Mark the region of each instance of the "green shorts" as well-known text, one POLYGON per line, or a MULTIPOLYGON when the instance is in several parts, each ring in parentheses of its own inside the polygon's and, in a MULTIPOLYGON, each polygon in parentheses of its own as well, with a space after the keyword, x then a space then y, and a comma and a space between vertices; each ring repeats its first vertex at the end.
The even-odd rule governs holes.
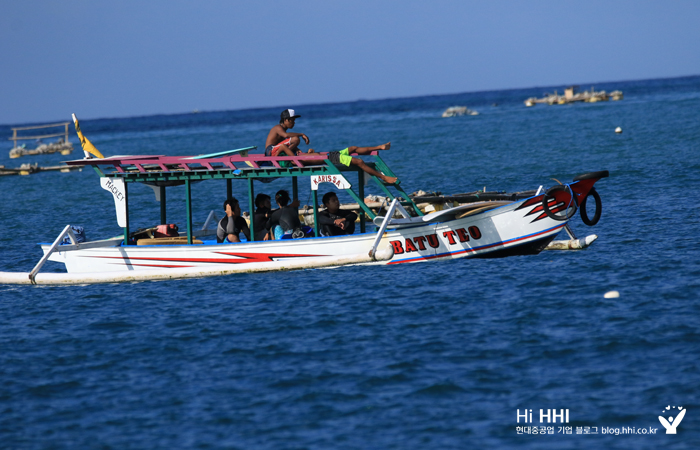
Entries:
POLYGON ((329 152, 328 159, 334 164, 342 164, 348 167, 351 165, 352 158, 349 154, 349 147, 338 152, 329 152))

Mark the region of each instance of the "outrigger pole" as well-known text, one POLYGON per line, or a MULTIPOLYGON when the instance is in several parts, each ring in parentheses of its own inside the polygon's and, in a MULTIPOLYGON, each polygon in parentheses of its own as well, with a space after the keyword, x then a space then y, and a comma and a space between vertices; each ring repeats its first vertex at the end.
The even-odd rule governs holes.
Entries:
MULTIPOLYGON (((99 272, 89 273, 37 273, 43 264, 54 251, 53 247, 30 273, 22 272, 0 272, 0 284, 79 285, 105 283, 167 280, 192 278, 239 273, 254 273, 287 270, 297 270, 339 266, 351 264, 362 264, 390 260, 394 254, 392 245, 370 254, 358 254, 339 256, 328 256, 318 257, 311 260, 301 259, 249 263, 244 265, 216 265, 204 268, 182 267, 167 270, 157 269, 134 271, 99 272)), ((66 234, 62 233, 57 240, 56 245, 66 234)), ((71 247, 77 247, 84 244, 72 244, 71 247)))

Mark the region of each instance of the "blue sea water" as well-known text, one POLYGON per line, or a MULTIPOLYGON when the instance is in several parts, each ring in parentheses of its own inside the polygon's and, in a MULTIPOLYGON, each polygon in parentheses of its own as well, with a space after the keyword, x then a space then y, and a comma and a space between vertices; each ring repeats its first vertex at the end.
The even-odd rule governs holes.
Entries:
MULTIPOLYGON (((700 77, 599 84, 595 89, 624 90, 624 101, 525 108, 523 100, 555 87, 317 105, 291 105, 302 115, 294 131, 304 131, 317 151, 392 141, 392 149, 382 155, 408 189, 457 193, 480 189, 516 191, 552 185, 588 171, 609 170, 611 176, 595 185, 603 200, 603 217, 593 229, 576 220, 572 228, 580 235, 595 233, 600 237, 590 249, 490 260, 466 259, 399 266, 371 266, 242 275, 176 281, 64 287, 0 286, 0 448, 19 449, 133 448, 290 449, 526 448, 689 449, 700 448, 700 211, 695 196, 700 184, 700 77), (518 434, 517 427, 540 427, 539 409, 569 409, 571 435, 552 423, 552 434, 518 434), (681 406, 688 410, 675 435, 667 435, 658 418, 666 406, 681 406), (440 112, 452 105, 466 105, 481 115, 443 119, 440 112), (646 430, 657 428, 654 434, 609 434, 602 431, 646 430), (532 409, 532 424, 516 417, 532 409), (621 292, 618 299, 603 298, 611 289, 621 292)), ((93 171, 0 177, 0 271, 29 271, 42 255, 36 243, 50 241, 69 223, 85 226, 88 239, 119 235, 111 196, 101 189, 93 171)), ((281 108, 80 121, 84 132, 104 154, 202 154, 263 143, 281 108)), ((195 226, 201 225, 210 210, 220 210, 226 190, 224 181, 196 184, 193 189, 195 226)), ((157 224, 160 215, 152 191, 145 186, 130 189, 132 227, 157 224)), ((51 166, 66 158, 56 155, 8 159, 9 144, 0 151, 0 163, 12 168, 25 161, 51 166)), ((184 225, 184 189, 169 192, 169 220, 184 225)), ((289 185, 280 180, 255 189, 272 193, 289 185)), ((234 185, 235 196, 246 202, 245 185, 234 185)), ((48 262, 45 271, 62 271, 61 265, 48 262)), ((10 125, 0 126, 0 135, 11 136, 10 125)), ((308 199, 308 188, 301 187, 302 204, 308 199)))

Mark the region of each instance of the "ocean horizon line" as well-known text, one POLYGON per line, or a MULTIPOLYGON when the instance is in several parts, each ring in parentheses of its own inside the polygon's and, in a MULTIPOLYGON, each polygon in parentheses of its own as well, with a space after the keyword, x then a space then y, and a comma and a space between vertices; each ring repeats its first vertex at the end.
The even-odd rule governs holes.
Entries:
MULTIPOLYGON (((605 84, 637 83, 655 81, 688 79, 700 77, 700 74, 654 78, 632 79, 613 81, 582 82, 525 87, 480 90, 449 93, 444 93, 365 99, 363 98, 352 100, 321 102, 292 105, 294 109, 310 107, 329 106, 367 102, 398 101, 422 98, 435 98, 474 94, 481 94, 501 92, 524 91, 539 89, 555 89, 573 86, 593 86, 605 84)), ((140 114, 126 116, 84 117, 74 111, 68 113, 68 119, 57 119, 34 122, 26 122, 6 124, 0 124, 4 128, 39 125, 46 123, 65 122, 70 120, 70 114, 76 113, 78 119, 84 122, 91 121, 99 121, 133 119, 183 116, 195 114, 212 114, 250 112, 270 110, 281 110, 291 107, 290 105, 276 105, 270 106, 245 107, 232 109, 194 110, 183 112, 140 114)))

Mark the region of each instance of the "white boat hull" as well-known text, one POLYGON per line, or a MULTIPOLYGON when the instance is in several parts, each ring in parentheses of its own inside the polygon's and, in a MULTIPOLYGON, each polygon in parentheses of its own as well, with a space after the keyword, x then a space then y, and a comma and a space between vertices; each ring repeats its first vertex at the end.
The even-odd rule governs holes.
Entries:
MULTIPOLYGON (((392 248, 394 256, 381 263, 398 264, 440 259, 471 257, 492 257, 539 253, 561 230, 567 222, 553 220, 541 212, 541 196, 458 219, 441 213, 435 222, 425 221, 425 216, 410 224, 397 225, 384 233, 378 248, 392 248)), ((223 265, 242 267, 282 261, 294 261, 333 257, 339 258, 368 253, 376 237, 375 232, 345 236, 224 244, 130 246, 96 247, 65 251, 56 250, 48 260, 64 263, 68 273, 80 273, 151 270, 198 269, 223 265)), ((45 254, 51 246, 41 244, 45 254)))
POLYGON ((312 269, 358 264, 364 264, 391 258, 391 247, 379 251, 372 257, 366 254, 351 255, 343 257, 323 257, 281 261, 249 263, 242 265, 221 264, 195 268, 189 267, 171 268, 167 270, 159 269, 150 269, 113 271, 81 273, 39 273, 32 277, 31 273, 7 272, 0 272, 0 284, 75 285, 105 283, 170 280, 258 272, 312 269))

